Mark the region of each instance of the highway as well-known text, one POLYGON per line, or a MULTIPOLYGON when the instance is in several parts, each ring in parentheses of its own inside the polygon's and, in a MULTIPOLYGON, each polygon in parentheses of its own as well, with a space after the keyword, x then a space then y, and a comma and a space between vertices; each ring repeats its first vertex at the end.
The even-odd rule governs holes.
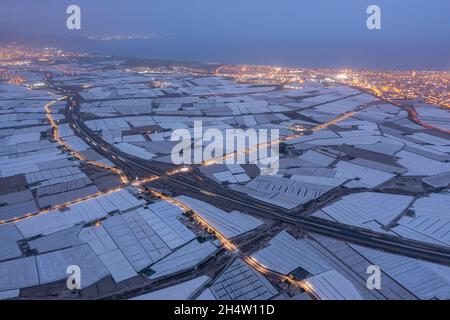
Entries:
POLYGON ((129 180, 139 180, 153 177, 146 186, 161 189, 169 190, 174 193, 190 196, 210 203, 224 210, 236 210, 269 220, 276 220, 295 225, 305 231, 313 232, 357 244, 393 253, 443 264, 450 265, 450 249, 445 247, 398 237, 346 225, 314 217, 303 217, 287 212, 280 208, 248 197, 224 188, 203 178, 194 169, 173 176, 166 173, 177 168, 171 165, 146 161, 125 153, 106 143, 93 132, 80 120, 79 113, 81 98, 75 91, 69 95, 69 102, 70 106, 67 111, 67 118, 75 133, 99 153, 114 163, 126 174, 129 180))

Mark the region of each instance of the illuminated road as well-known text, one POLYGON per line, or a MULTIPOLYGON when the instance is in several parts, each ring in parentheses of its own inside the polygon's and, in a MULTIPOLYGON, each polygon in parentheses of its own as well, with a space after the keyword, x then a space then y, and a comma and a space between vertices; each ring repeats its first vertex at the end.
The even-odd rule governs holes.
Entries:
MULTIPOLYGON (((404 110, 408 113, 408 118, 413 122, 425 128, 442 132, 450 135, 450 130, 442 129, 444 128, 437 127, 419 118, 419 114, 413 106, 406 106, 394 101, 389 100, 383 97, 373 93, 368 90, 367 89, 355 86, 350 86, 351 87, 358 90, 363 91, 368 94, 387 103, 391 104, 404 110)), ((444 105, 445 108, 450 108, 450 106, 444 105)), ((349 85, 344 83, 340 84, 349 86, 349 85)))
MULTIPOLYGON (((49 122, 53 130, 53 139, 75 157, 89 164, 112 172, 120 178, 123 185, 130 183, 128 179, 122 170, 117 168, 108 166, 104 164, 86 159, 83 155, 73 149, 60 137, 59 132, 58 123, 54 119, 51 108, 52 106, 61 101, 63 101, 68 98, 63 96, 63 98, 49 102, 44 107, 49 122)), ((76 199, 36 212, 32 212, 22 215, 19 217, 15 217, 3 220, 0 220, 0 225, 20 221, 37 215, 41 215, 55 210, 62 209, 68 206, 104 195, 120 190, 123 187, 118 187, 84 197, 76 199)))
MULTIPOLYGON (((151 163, 122 152, 116 148, 107 144, 80 121, 78 116, 79 108, 79 101, 73 104, 73 94, 68 102, 72 105, 68 109, 68 119, 74 129, 75 133, 98 152, 116 164, 119 169, 108 167, 121 176, 124 183, 134 179, 133 184, 145 187, 146 183, 156 182, 166 190, 189 196, 211 203, 222 208, 237 210, 266 219, 276 220, 295 225, 304 230, 321 234, 362 245, 412 257, 440 263, 450 265, 450 252, 448 248, 388 235, 346 225, 314 217, 301 217, 290 214, 277 207, 236 193, 204 179, 192 170, 188 170, 158 163, 151 163)), ((42 214, 77 202, 86 200, 100 195, 119 190, 115 189, 64 204, 16 219, 0 222, 4 223, 28 218, 33 215, 42 214)), ((46 108, 49 119, 55 130, 55 139, 65 147, 69 148, 58 135, 57 124, 51 115, 51 103, 46 108)), ((333 124, 349 117, 353 114, 349 112, 327 123, 333 124)), ((154 192, 154 188, 150 186, 147 190, 154 192)), ((94 162, 90 164, 104 166, 94 162)))
POLYGON ((197 212, 176 199, 163 194, 163 193, 156 191, 150 191, 153 195, 158 197, 180 207, 183 211, 187 212, 191 212, 194 219, 203 226, 206 230, 212 230, 216 238, 221 241, 222 244, 225 249, 230 252, 237 255, 245 262, 256 270, 265 275, 268 275, 281 281, 286 281, 296 286, 301 288, 305 291, 312 295, 313 295, 313 292, 310 292, 309 288, 303 281, 299 281, 287 276, 272 271, 261 265, 258 261, 247 255, 242 253, 239 249, 237 245, 233 243, 233 241, 226 238, 220 231, 215 228, 205 220, 197 212))
MULTIPOLYGON (((450 265, 450 249, 444 247, 393 236, 364 229, 350 226, 314 217, 304 217, 294 216, 277 207, 255 200, 208 182, 195 174, 194 170, 187 172, 181 172, 171 175, 167 173, 177 169, 164 164, 149 162, 125 153, 112 146, 107 144, 80 121, 78 116, 79 108, 79 103, 77 95, 72 95, 77 102, 68 115, 68 120, 77 128, 76 133, 100 153, 109 159, 124 171, 130 179, 138 178, 137 184, 141 185, 140 180, 141 176, 157 183, 167 190, 199 199, 227 209, 235 209, 252 215, 296 225, 306 231, 318 233, 342 240, 390 252, 443 264, 450 265)), ((329 122, 335 124, 337 120, 349 118, 352 113, 337 117, 329 122)))

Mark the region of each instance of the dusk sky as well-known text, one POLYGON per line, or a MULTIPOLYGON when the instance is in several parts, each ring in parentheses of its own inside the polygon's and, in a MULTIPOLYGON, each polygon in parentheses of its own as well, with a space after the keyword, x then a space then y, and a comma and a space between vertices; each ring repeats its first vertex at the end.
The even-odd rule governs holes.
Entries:
POLYGON ((450 0, 317 0, 313 1, 291 0, 162 0, 158 1, 146 0, 127 1, 111 0, 85 0, 81 1, 49 0, 1 0, 0 5, 0 40, 20 42, 47 45, 56 43, 68 48, 84 49, 102 53, 164 59, 189 60, 211 62, 270 64, 327 67, 359 67, 401 69, 450 69, 450 0), (80 38, 93 35, 130 34, 143 34, 156 33, 159 39, 103 42, 84 40, 80 38), (71 4, 80 5, 82 12, 82 31, 68 31, 66 27, 66 7, 71 4), (382 10, 382 30, 371 31, 366 28, 366 9, 369 4, 378 4, 382 10))

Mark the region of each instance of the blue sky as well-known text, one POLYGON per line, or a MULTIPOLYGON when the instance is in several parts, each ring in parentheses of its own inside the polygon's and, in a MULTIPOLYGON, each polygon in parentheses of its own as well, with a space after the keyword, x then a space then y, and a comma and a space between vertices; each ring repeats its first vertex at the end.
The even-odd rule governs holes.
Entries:
POLYGON ((445 0, 275 0, 115 0, 2 0, 0 4, 0 40, 7 39, 49 41, 55 39, 62 42, 69 37, 112 34, 158 33, 163 38, 139 43, 91 44, 97 51, 157 58, 210 61, 233 63, 256 63, 315 66, 344 66, 403 69, 450 69, 450 1, 445 0), (65 9, 70 4, 78 4, 82 10, 82 31, 68 31, 65 27, 65 9), (378 4, 382 10, 382 31, 369 31, 366 27, 366 9, 369 4, 378 4))

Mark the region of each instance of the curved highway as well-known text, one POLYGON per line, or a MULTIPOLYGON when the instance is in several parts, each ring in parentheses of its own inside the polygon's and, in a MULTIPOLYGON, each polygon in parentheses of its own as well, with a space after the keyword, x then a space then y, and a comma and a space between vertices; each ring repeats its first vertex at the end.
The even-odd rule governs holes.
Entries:
MULTIPOLYGON (((146 161, 125 153, 106 143, 87 127, 79 117, 81 97, 75 92, 69 93, 67 113, 67 118, 75 133, 94 149, 122 169, 130 180, 145 178, 149 176, 156 176, 155 181, 148 184, 177 193, 187 195, 210 203, 223 209, 238 210, 252 215, 296 225, 306 231, 313 232, 357 244, 393 253, 443 264, 450 266, 450 248, 389 235, 326 220, 314 217, 302 217, 293 215, 277 207, 256 200, 237 193, 210 182, 196 174, 194 169, 187 173, 170 176, 166 174, 173 166, 165 164, 146 161)), ((64 89, 54 88, 58 90, 64 89)))

